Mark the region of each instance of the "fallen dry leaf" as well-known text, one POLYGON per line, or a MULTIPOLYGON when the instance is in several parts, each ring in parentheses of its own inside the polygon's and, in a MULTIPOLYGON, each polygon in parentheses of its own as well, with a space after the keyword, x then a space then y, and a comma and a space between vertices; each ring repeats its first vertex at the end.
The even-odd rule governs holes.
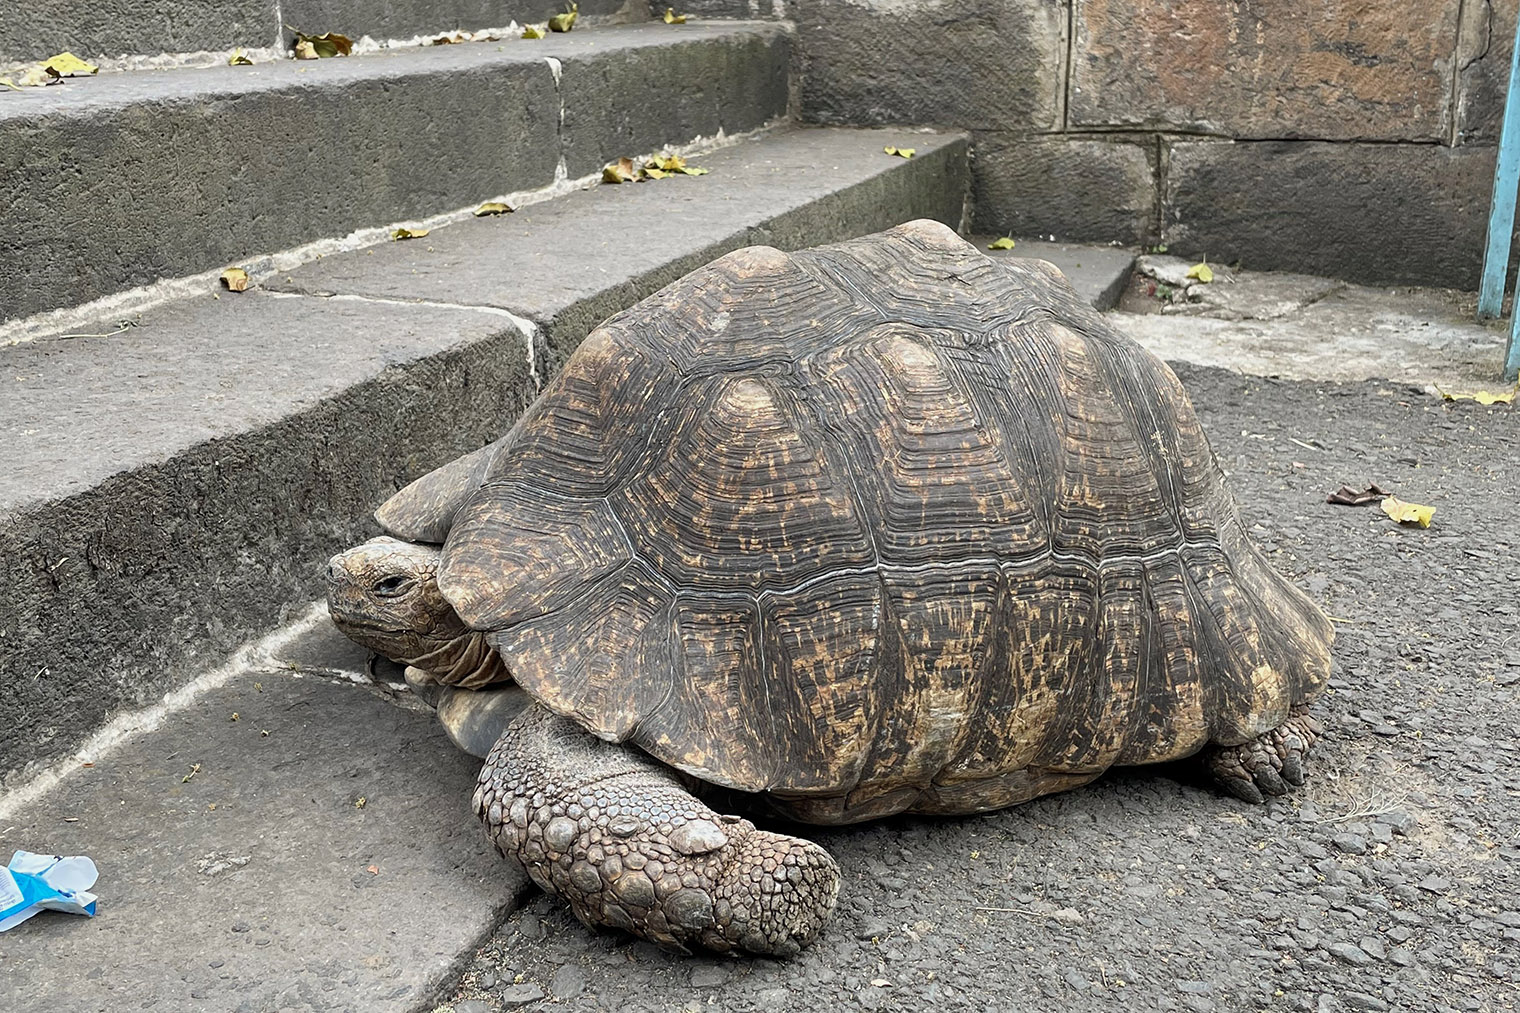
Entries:
POLYGON ((901 157, 907 159, 911 159, 916 153, 916 148, 904 148, 892 146, 887 146, 883 148, 885 154, 901 157))
POLYGON ((1498 403, 1507 404, 1513 404, 1516 398, 1518 388, 1512 388, 1506 391, 1496 392, 1485 390, 1448 390, 1437 386, 1437 390, 1445 400, 1453 401, 1466 400, 1473 400, 1482 405, 1486 406, 1498 403))
POLYGON ((239 46, 229 58, 228 63, 231 66, 252 66, 254 62, 245 55, 243 49, 239 46))
POLYGON ((1211 283, 1214 278, 1214 274, 1211 268, 1204 261, 1191 267, 1186 274, 1186 278, 1193 279, 1205 284, 1211 283))
POLYGON ((0 78, 0 86, 4 86, 12 90, 21 90, 19 85, 15 83, 15 81, 9 78, 0 78))
POLYGON ((1381 502, 1382 511, 1399 524, 1413 524, 1425 529, 1429 527, 1436 508, 1402 501, 1393 496, 1389 496, 1381 502))
POLYGON ((430 231, 429 229, 397 228, 391 234, 392 241, 397 241, 421 238, 427 236, 430 231))
POLYGON ((286 28, 295 33, 296 39, 294 50, 297 59, 316 59, 350 55, 353 43, 351 39, 341 34, 330 32, 319 35, 308 35, 297 30, 287 24, 286 28))
POLYGON ((378 867, 375 865, 368 866, 366 871, 373 875, 378 875, 379 871, 378 867))
POLYGON ((42 63, 44 67, 61 77, 96 74, 99 68, 79 58, 70 52, 65 52, 50 58, 42 63))
POLYGON ((1344 485, 1327 496, 1327 503, 1352 506, 1361 506, 1380 501, 1391 494, 1374 483, 1368 485, 1364 490, 1358 491, 1344 485))
POLYGON ((245 269, 235 267, 224 270, 220 276, 220 281, 230 292, 242 292, 247 289, 249 282, 249 277, 245 269))
POLYGON ((641 178, 658 179, 664 179, 674 174, 657 168, 646 167, 640 171, 641 178))
POLYGON ((683 14, 679 15, 675 14, 674 9, 668 7, 663 17, 665 24, 684 24, 687 20, 687 15, 683 14))
POLYGON ((1010 237, 1005 236, 996 240, 988 245, 988 250, 1009 250, 1014 249, 1016 244, 1014 240, 1010 237))
POLYGON ((45 64, 38 64, 25 71, 19 79, 20 87, 35 87, 55 84, 61 82, 61 76, 45 64))
POLYGON ((470 36, 462 32, 457 32, 452 35, 443 35, 433 39, 430 44, 435 46, 439 45, 460 44, 470 41, 470 36))
POLYGON ((554 32, 565 33, 570 32, 578 19, 578 4, 571 1, 568 11, 551 17, 548 22, 549 29, 554 32))
POLYGON ((626 182, 636 181, 639 176, 632 159, 624 157, 604 167, 602 178, 603 183, 620 184, 626 182))
POLYGON ((498 215, 512 213, 516 210, 504 202, 485 202, 474 211, 474 215, 478 217, 498 215))
POLYGON ((527 39, 543 39, 547 37, 548 32, 546 26, 529 24, 524 26, 522 34, 522 38, 527 39))

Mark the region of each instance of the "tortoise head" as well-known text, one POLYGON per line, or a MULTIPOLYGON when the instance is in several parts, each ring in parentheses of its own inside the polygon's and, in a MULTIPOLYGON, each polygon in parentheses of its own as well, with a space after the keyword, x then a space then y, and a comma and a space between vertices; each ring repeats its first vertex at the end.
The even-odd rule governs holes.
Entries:
POLYGON ((328 607, 334 623, 351 639, 397 662, 431 669, 430 660, 471 632, 440 591, 437 576, 442 551, 436 546, 418 544, 381 536, 334 555, 328 565, 328 607))

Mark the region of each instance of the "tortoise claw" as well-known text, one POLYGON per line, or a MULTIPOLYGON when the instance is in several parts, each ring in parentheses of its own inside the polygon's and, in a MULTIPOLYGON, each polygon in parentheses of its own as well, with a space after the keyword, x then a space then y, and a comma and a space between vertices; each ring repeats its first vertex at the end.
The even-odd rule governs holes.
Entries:
POLYGON ((1206 763, 1221 787, 1235 797, 1254 804, 1262 803, 1269 796, 1281 796, 1304 783, 1303 756, 1323 732, 1323 727, 1300 708, 1281 726, 1252 740, 1237 745, 1212 747, 1206 755, 1206 763))
POLYGON ((1218 778, 1218 782, 1222 788, 1235 797, 1252 804, 1260 804, 1265 800, 1261 791, 1251 779, 1239 777, 1230 777, 1228 778, 1218 778))

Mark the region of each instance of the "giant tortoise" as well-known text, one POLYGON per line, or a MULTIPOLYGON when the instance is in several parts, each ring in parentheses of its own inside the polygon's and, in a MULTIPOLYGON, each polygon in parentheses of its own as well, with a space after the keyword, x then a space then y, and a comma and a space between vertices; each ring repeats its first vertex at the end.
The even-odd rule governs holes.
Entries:
POLYGON ((854 241, 791 254, 760 246, 728 253, 596 328, 505 438, 411 484, 377 511, 386 536, 331 561, 330 611, 348 635, 445 683, 475 687, 512 679, 533 698, 490 750, 473 801, 497 846, 589 924, 620 927, 667 946, 791 954, 817 934, 835 903, 839 869, 821 846, 712 811, 692 793, 707 784, 753 794, 797 821, 839 825, 898 813, 963 814, 997 809, 1090 782, 1109 768, 1197 757, 1232 792, 1255 801, 1303 781, 1301 758, 1320 730, 1305 708, 1328 679, 1332 630, 1324 615, 1251 546, 1190 402, 1174 373, 1080 301, 1055 269, 1038 261, 992 260, 942 225, 922 220, 854 241))

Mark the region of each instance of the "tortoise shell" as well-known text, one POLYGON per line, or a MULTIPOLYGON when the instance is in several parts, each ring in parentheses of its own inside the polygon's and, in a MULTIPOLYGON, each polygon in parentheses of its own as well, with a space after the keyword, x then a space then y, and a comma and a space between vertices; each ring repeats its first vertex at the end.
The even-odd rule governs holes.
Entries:
POLYGON ((1159 762, 1262 735, 1320 690, 1328 674, 1331 629, 1325 617, 1251 546, 1187 395, 1172 372, 1080 300, 1054 268, 1038 261, 992 260, 939 223, 915 222, 872 237, 788 255, 763 246, 730 253, 611 319, 590 335, 506 438, 456 464, 453 481, 470 495, 416 493, 381 518, 410 536, 447 533, 439 583, 461 616, 488 636, 530 695, 606 740, 628 742, 702 780, 791 799, 802 817, 834 823, 899 811, 964 812, 995 808, 1089 780, 1112 765, 1159 762))

